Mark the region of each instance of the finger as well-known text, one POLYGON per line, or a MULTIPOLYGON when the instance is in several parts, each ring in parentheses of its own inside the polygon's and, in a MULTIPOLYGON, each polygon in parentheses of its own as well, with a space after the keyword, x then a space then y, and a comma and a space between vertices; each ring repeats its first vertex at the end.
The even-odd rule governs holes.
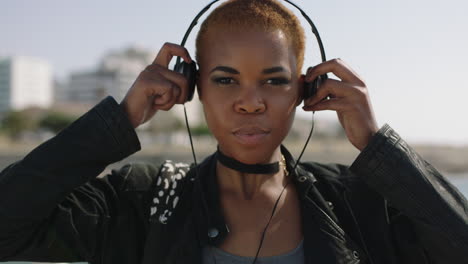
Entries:
POLYGON ((172 102, 168 102, 164 104, 158 104, 154 103, 153 105, 153 109, 168 111, 169 110, 175 105, 175 101, 170 101, 172 102))
POLYGON ((160 65, 164 67, 168 67, 168 65, 173 56, 178 56, 183 58, 186 62, 190 63, 193 61, 192 60, 186 48, 176 44, 166 42, 160 50, 155 59, 153 63, 156 64, 160 65))
POLYGON ((332 79, 325 80, 318 86, 316 95, 305 100, 304 103, 305 106, 311 106, 327 98, 328 97, 332 98, 339 97, 337 98, 351 96, 352 90, 352 86, 344 82, 332 79))
POLYGON ((179 94, 178 89, 174 83, 172 89, 168 89, 165 93, 155 97, 153 101, 154 108, 156 108, 162 110, 166 110, 166 111, 172 108, 175 104, 177 100, 178 94, 179 94))
POLYGON ((332 98, 321 101, 314 105, 309 106, 305 106, 302 108, 306 111, 320 111, 327 110, 342 111, 346 109, 348 104, 345 98, 332 98))
POLYGON ((169 104, 173 101, 175 102, 180 94, 180 88, 173 82, 165 78, 159 74, 154 74, 150 76, 145 76, 146 81, 147 85, 146 92, 146 96, 151 97, 152 103, 159 106, 169 104))
POLYGON ((338 58, 339 59, 333 59, 319 64, 314 67, 308 69, 306 76, 306 81, 310 82, 320 75, 331 72, 336 76, 342 80, 346 82, 353 83, 363 86, 365 85, 363 79, 353 70, 345 62, 338 58))
POLYGON ((168 69, 162 66, 155 64, 150 65, 146 68, 149 70, 149 74, 156 73, 162 75, 162 77, 167 79, 172 82, 176 84, 180 90, 179 96, 177 98, 176 102, 182 104, 186 102, 188 91, 188 81, 186 77, 182 74, 168 69))

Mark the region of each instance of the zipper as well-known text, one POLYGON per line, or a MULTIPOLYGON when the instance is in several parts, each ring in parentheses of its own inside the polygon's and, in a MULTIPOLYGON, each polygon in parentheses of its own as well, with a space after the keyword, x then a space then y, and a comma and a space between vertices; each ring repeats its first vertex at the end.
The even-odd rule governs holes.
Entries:
POLYGON ((371 264, 375 264, 374 263, 365 243, 361 232, 359 227, 352 209, 346 195, 347 193, 345 190, 343 193, 344 200, 347 207, 351 215, 358 232, 359 238, 364 249, 367 255, 368 259, 371 264))

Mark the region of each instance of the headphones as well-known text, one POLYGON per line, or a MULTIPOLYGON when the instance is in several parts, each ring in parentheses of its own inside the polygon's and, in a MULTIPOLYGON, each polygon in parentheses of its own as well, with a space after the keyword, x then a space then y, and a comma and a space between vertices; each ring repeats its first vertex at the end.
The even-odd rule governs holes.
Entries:
MULTIPOLYGON (((181 62, 181 57, 177 57, 176 62, 174 67, 174 71, 181 73, 188 79, 188 93, 186 101, 191 101, 194 95, 198 71, 195 60, 191 63, 181 62)), ((311 82, 304 82, 304 86, 303 99, 306 99, 315 95, 318 87, 322 81, 328 79, 327 73, 319 76, 311 82)), ((288 0, 284 0, 299 10, 304 18, 305 18, 311 27, 312 31, 316 37, 320 50, 322 62, 326 61, 325 53, 321 39, 315 26, 311 20, 303 10, 293 3, 288 0)), ((181 43, 182 48, 184 46, 189 35, 194 26, 198 23, 198 19, 215 3, 220 0, 214 0, 199 12, 194 19, 187 30, 181 43)), ((185 120, 190 141, 195 167, 195 172, 197 176, 196 182, 202 190, 198 169, 198 165, 193 145, 193 143, 188 121, 186 109, 184 103, 184 110, 185 120)), ((268 223, 265 227, 256 255, 252 263, 255 264, 257 259, 265 237, 265 233, 270 223, 275 211, 280 198, 287 185, 286 184, 276 202, 268 223)), ((312 116, 312 127, 306 142, 292 170, 295 171, 310 139, 313 131, 314 126, 313 115, 312 116)), ((210 214, 206 202, 205 194, 201 191, 201 200, 203 208, 208 215, 210 214)), ((208 216, 208 223, 210 218, 208 216)), ((214 259, 214 260, 216 264, 216 259, 214 259)))
MULTIPOLYGON (((173 70, 182 74, 187 78, 188 82, 188 93, 186 101, 191 101, 193 97, 195 91, 196 81, 198 71, 195 60, 190 63, 186 63, 185 61, 181 61, 181 57, 177 57, 176 62, 173 70)), ((299 7, 295 4, 288 0, 283 0, 298 9, 311 27, 311 29, 315 36, 319 46, 322 62, 326 61, 325 51, 319 34, 317 29, 307 14, 299 7)), ((324 80, 328 79, 327 73, 319 76, 311 82, 304 82, 304 87, 303 100, 307 99, 315 95, 318 87, 324 80)), ((199 18, 215 3, 220 0, 214 0, 201 10, 196 16, 191 23, 185 34, 181 43, 181 46, 184 47, 186 41, 194 26, 197 25, 199 18)))

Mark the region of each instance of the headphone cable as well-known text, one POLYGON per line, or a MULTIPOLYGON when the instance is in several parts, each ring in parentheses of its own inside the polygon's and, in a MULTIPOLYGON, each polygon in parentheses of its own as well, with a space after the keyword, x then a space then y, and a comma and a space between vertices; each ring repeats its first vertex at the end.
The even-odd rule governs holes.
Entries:
MULTIPOLYGON (((204 211, 206 212, 208 216, 210 215, 206 202, 206 200, 202 188, 199 174, 198 165, 194 148, 192 136, 188 120, 186 108, 185 104, 183 104, 185 121, 189 137, 195 167, 196 179, 198 186, 200 189, 202 197, 201 198, 204 211)), ((255 264, 257 260, 265 238, 266 232, 269 226, 276 211, 279 202, 281 197, 288 185, 289 185, 290 181, 288 181, 282 190, 276 201, 269 219, 262 233, 260 242, 254 259, 252 264, 255 264)), ((293 168, 293 173, 295 173, 298 165, 312 136, 314 128, 314 118, 315 110, 312 113, 312 124, 311 129, 308 136, 303 148, 293 168)), ((212 254, 215 264, 217 263, 214 254, 212 254)), ((211 220, 209 216, 207 221, 211 220)))
MULTIPOLYGON (((290 182, 289 180, 284 187, 276 201, 272 211, 272 213, 269 220, 262 233, 262 234, 259 246, 257 250, 256 255, 252 263, 253 264, 255 264, 258 258, 258 256, 264 241, 267 229, 271 222, 275 212, 280 199, 284 191, 290 182)), ((314 117, 315 111, 313 111, 312 114, 312 126, 305 144, 298 158, 295 163, 294 167, 293 168, 293 173, 297 172, 296 171, 296 168, 299 163, 299 162, 303 155, 308 144, 313 133, 314 127, 314 117)))

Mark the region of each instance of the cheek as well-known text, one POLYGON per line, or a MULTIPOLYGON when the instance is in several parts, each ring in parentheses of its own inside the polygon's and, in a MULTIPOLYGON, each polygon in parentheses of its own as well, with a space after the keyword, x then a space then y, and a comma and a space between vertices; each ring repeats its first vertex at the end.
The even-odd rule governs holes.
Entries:
POLYGON ((269 103, 270 107, 268 115, 271 121, 274 126, 276 131, 278 131, 280 137, 285 137, 289 132, 292 126, 295 116, 296 109, 297 105, 297 97, 292 95, 293 94, 289 94, 282 97, 281 96, 277 97, 271 99, 269 103))
POLYGON ((297 88, 293 87, 295 88, 290 88, 290 90, 280 93, 272 94, 270 98, 268 100, 270 108, 271 111, 275 112, 275 115, 283 116, 287 116, 294 115, 295 110, 298 104, 297 103, 299 94, 298 93, 297 88))
POLYGON ((275 129, 280 137, 286 137, 290 130, 292 126, 295 116, 295 104, 291 104, 286 108, 282 108, 282 111, 278 111, 277 113, 273 113, 271 114, 271 118, 273 121, 275 129))
MULTIPOLYGON (((241 117, 234 111, 235 99, 239 94, 229 92, 218 87, 210 86, 202 86, 202 95, 201 100, 207 125, 215 138, 220 141, 231 127, 230 126, 232 120, 241 117)), ((265 100, 267 107, 266 111, 261 119, 273 129, 275 141, 282 139, 288 134, 294 120, 298 94, 297 87, 291 87, 290 90, 275 91, 271 91, 260 90, 258 95, 265 100)))
POLYGON ((214 136, 218 139, 218 135, 220 130, 226 119, 226 116, 229 115, 228 103, 218 97, 212 93, 204 91, 202 103, 205 119, 210 130, 214 136))

